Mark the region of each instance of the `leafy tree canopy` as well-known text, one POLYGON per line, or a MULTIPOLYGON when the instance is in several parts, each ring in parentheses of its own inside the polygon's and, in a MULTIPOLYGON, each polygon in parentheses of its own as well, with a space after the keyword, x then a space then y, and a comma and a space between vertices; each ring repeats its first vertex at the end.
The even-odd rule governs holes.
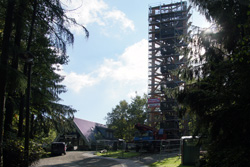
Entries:
POLYGON ((116 107, 112 109, 112 112, 108 113, 106 118, 108 127, 115 130, 115 132, 114 136, 117 138, 125 139, 127 141, 132 141, 135 132, 135 128, 134 127, 136 123, 140 123, 142 124, 145 122, 146 118, 146 108, 147 96, 145 95, 141 97, 137 95, 136 97, 132 98, 130 105, 126 100, 120 101, 120 102, 116 107))
POLYGON ((212 167, 217 166, 223 167, 230 166, 250 166, 248 158, 250 153, 246 146, 250 144, 246 137, 250 132, 249 128, 250 116, 250 91, 248 87, 250 79, 250 58, 249 54, 250 44, 250 36, 249 32, 250 24, 250 0, 223 0, 219 1, 209 0, 191 0, 206 17, 208 19, 215 22, 215 27, 212 32, 207 30, 203 31, 196 31, 188 40, 189 44, 188 53, 191 57, 189 66, 183 71, 182 76, 188 83, 183 90, 179 91, 178 100, 183 106, 182 110, 182 115, 187 113, 195 115, 197 122, 195 135, 199 134, 207 137, 210 142, 208 149, 208 161, 207 165, 212 167))

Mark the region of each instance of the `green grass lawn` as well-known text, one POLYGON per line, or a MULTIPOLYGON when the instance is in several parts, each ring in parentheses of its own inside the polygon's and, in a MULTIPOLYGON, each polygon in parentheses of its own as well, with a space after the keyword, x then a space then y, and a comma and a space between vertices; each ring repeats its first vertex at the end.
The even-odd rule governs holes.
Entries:
MULTIPOLYGON (((167 158, 160 161, 154 163, 149 166, 151 167, 195 167, 193 166, 181 165, 181 158, 177 156, 178 157, 167 158)), ((126 152, 119 150, 117 151, 109 151, 105 153, 96 152, 96 155, 101 156, 109 157, 114 158, 128 158, 135 157, 140 155, 140 153, 134 152, 126 152)))
POLYGON ((114 158, 128 158, 135 157, 140 155, 140 153, 134 152, 126 152, 119 150, 117 151, 109 151, 105 153, 101 153, 97 152, 96 155, 100 156, 104 156, 114 158))
POLYGON ((192 166, 181 165, 181 158, 177 156, 178 157, 167 158, 163 160, 156 162, 150 165, 150 167, 194 167, 192 166))

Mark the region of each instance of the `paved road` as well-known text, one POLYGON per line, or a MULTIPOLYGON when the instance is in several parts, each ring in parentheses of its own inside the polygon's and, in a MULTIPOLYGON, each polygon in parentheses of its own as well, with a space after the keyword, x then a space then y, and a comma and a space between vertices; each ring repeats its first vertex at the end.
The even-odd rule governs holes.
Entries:
POLYGON ((132 161, 131 160, 117 159, 108 158, 96 156, 91 152, 81 151, 75 151, 73 152, 67 152, 67 154, 62 156, 58 156, 42 159, 38 162, 39 163, 33 166, 38 167, 140 167, 144 166, 145 167, 143 164, 132 161))

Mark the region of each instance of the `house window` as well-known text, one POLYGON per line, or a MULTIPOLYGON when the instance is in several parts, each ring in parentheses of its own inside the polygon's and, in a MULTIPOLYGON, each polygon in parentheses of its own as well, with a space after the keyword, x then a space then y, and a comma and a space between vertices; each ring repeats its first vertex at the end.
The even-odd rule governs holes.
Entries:
POLYGON ((79 145, 82 146, 83 144, 83 139, 81 137, 79 140, 79 145))
POLYGON ((113 133, 109 131, 106 132, 106 137, 111 139, 112 137, 113 139, 113 133))

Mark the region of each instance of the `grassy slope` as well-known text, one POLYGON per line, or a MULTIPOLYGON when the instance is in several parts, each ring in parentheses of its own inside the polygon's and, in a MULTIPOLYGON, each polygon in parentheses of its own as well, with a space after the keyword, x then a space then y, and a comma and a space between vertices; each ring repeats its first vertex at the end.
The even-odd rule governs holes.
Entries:
MULTIPOLYGON (((194 167, 192 166, 181 165, 181 158, 177 156, 178 157, 167 158, 163 160, 156 162, 150 165, 150 167, 194 167)), ((139 153, 133 152, 124 152, 120 150, 118 151, 109 151, 105 153, 101 153, 97 152, 96 155, 100 156, 104 156, 114 158, 127 158, 139 156, 139 153)))
POLYGON ((180 159, 177 155, 177 157, 167 158, 163 160, 156 162, 150 165, 150 167, 194 167, 192 166, 181 165, 181 157, 180 159))

